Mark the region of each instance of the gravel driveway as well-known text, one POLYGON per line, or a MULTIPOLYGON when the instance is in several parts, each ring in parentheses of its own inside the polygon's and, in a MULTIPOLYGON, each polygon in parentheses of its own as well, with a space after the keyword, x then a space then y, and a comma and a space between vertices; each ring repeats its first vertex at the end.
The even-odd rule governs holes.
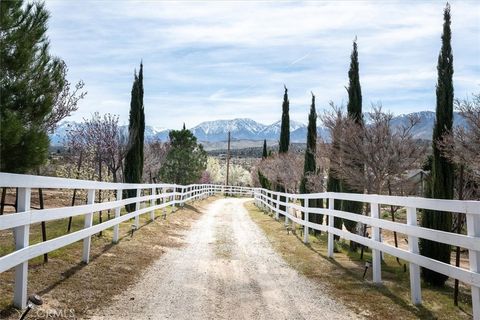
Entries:
POLYGON ((139 281, 122 295, 115 298, 113 303, 107 308, 96 312, 92 319, 351 319, 356 317, 340 303, 330 299, 323 287, 299 274, 274 252, 267 239, 257 225, 252 221, 243 205, 246 199, 225 198, 212 202, 207 208, 205 213, 186 236, 186 246, 171 250, 146 271, 139 281))

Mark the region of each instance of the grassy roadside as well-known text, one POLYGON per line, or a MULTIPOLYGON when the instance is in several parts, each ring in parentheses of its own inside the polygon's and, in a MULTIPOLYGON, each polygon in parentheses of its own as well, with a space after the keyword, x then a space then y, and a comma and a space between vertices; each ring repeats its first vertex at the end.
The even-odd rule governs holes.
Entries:
MULTIPOLYGON (((365 262, 359 259, 359 255, 349 253, 347 243, 341 243, 337 245, 338 253, 335 253, 335 260, 327 258, 327 240, 325 235, 318 237, 310 236, 310 245, 304 245, 298 232, 297 235, 287 234, 283 222, 277 222, 270 216, 264 213, 251 202, 245 204, 253 221, 257 223, 264 232, 274 248, 290 265, 306 276, 327 285, 331 295, 340 300, 348 307, 370 319, 384 319, 388 318, 399 319, 471 319, 472 315, 470 295, 466 287, 462 288, 460 298, 460 309, 453 305, 453 290, 449 287, 441 290, 430 288, 422 283, 422 295, 424 303, 421 307, 410 304, 409 273, 404 271, 403 260, 400 266, 393 257, 386 255, 382 268, 383 286, 374 285, 371 281, 371 270, 368 271, 365 280, 362 278, 365 262)), ((365 258, 370 261, 370 252, 366 252, 365 258)))
MULTIPOLYGON (((140 217, 140 228, 130 237, 131 220, 120 225, 120 240, 118 244, 112 245, 113 229, 105 230, 101 236, 92 236, 91 255, 91 261, 87 266, 81 262, 82 252, 82 241, 77 242, 50 253, 48 263, 43 265, 43 257, 38 257, 29 261, 29 271, 28 294, 36 293, 42 296, 44 303, 40 310, 44 309, 43 318, 46 311, 57 310, 64 313, 65 317, 74 314, 76 318, 81 318, 90 310, 98 308, 108 303, 114 295, 119 294, 136 281, 143 271, 169 249, 182 246, 185 232, 190 228, 193 222, 199 218, 201 209, 215 198, 195 202, 194 206, 188 204, 182 209, 177 209, 173 214, 168 209, 167 218, 163 219, 161 210, 156 210, 156 219, 151 223, 148 212, 140 217)), ((18 313, 12 306, 14 269, 0 273, 0 319, 18 319, 18 313)), ((47 231, 50 238, 65 234, 67 219, 47 222, 47 231)), ((1 234, 0 239, 1 256, 11 250, 11 234, 1 234)), ((31 244, 41 241, 40 225, 32 226, 31 235, 31 244)), ((73 231, 80 229, 83 225, 82 217, 76 217, 73 222, 73 231)), ((31 313, 28 318, 35 319, 35 313, 31 313)))

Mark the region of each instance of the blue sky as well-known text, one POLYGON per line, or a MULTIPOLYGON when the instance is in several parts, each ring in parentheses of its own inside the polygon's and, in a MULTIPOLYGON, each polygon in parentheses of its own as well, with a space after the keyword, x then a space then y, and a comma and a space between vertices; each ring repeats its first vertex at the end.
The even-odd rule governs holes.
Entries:
MULTIPOLYGON (((86 83, 87 97, 79 104, 79 109, 69 120, 80 120, 94 112, 119 114, 121 124, 127 124, 133 73, 142 58, 144 63, 145 111, 147 124, 156 127, 180 128, 184 121, 189 128, 203 121, 246 117, 268 124, 280 119, 284 83, 289 88, 291 119, 306 123, 312 90, 317 96, 317 109, 326 109, 329 101, 346 104, 347 77, 352 41, 357 35, 364 110, 368 111, 373 103, 381 102, 384 108, 398 114, 424 110, 434 110, 435 100, 436 66, 443 20, 444 1, 387 1, 283 2, 265 1, 233 2, 113 1, 47 0, 46 5, 51 14, 48 33, 51 43, 51 53, 65 60, 69 68, 69 78, 73 83, 81 79, 86 83)), ((451 1, 454 65, 455 96, 461 98, 480 91, 480 2, 470 1, 451 1)))

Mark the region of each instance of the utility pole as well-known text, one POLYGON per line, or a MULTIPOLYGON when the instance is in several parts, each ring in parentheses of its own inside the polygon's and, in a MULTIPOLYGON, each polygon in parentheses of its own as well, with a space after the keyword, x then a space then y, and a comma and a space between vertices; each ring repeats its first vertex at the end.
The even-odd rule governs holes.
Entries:
POLYGON ((227 153, 227 157, 226 162, 227 160, 226 175, 226 181, 225 185, 228 186, 229 182, 229 173, 230 155, 230 130, 228 133, 228 142, 227 153))

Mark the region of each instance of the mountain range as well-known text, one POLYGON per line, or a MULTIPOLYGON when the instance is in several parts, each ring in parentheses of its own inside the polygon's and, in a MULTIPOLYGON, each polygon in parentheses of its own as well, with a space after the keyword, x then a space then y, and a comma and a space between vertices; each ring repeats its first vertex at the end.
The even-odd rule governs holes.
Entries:
MULTIPOLYGON (((230 120, 218 120, 203 122, 195 126, 190 129, 199 141, 211 144, 228 140, 227 137, 229 130, 231 133, 231 140, 236 141, 244 140, 257 141, 263 140, 276 141, 279 139, 281 122, 279 121, 269 125, 265 125, 248 118, 239 118, 230 120)), ((431 140, 433 126, 435 119, 435 113, 430 111, 423 111, 411 114, 395 116, 392 120, 392 126, 400 126, 408 123, 409 119, 409 115, 414 115, 420 118, 412 133, 416 139, 431 140)), ((307 127, 305 124, 290 120, 290 138, 291 142, 305 142, 307 134, 307 127)), ((65 138, 67 131, 75 122, 64 122, 59 125, 57 129, 50 137, 52 145, 61 145, 65 138)), ((147 140, 158 139, 164 141, 168 140, 169 129, 146 126, 145 131, 145 137, 147 140)), ((458 113, 454 113, 454 125, 465 126, 465 121, 458 113)), ((318 133, 323 139, 329 140, 328 130, 323 127, 317 127, 318 133)), ((127 126, 121 126, 121 130, 127 130, 127 126)), ((368 116, 366 121, 368 125, 368 116)))

